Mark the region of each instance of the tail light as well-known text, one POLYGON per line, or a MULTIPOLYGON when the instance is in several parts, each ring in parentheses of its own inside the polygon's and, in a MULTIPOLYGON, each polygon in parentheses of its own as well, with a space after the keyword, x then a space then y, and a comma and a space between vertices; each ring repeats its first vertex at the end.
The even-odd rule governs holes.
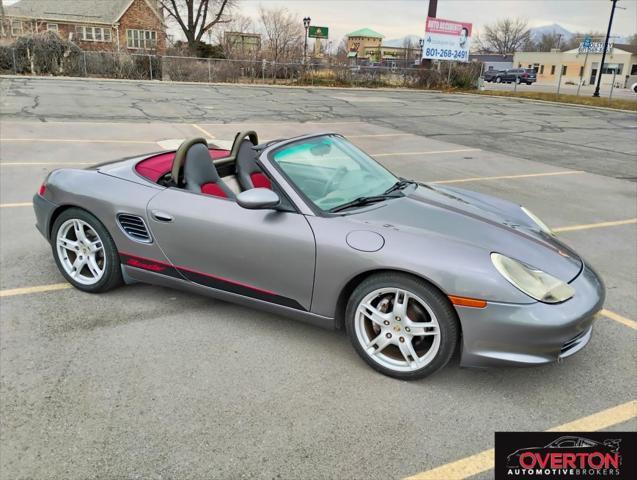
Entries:
POLYGON ((38 194, 38 195, 43 197, 45 195, 46 191, 46 184, 44 183, 39 187, 38 194))

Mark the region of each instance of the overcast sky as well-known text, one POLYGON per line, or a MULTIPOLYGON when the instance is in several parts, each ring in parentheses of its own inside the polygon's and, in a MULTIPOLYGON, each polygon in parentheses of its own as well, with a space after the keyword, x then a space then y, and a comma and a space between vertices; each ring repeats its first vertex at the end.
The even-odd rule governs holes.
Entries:
MULTIPOLYGON (((266 7, 284 7, 298 15, 300 23, 304 16, 310 15, 313 25, 330 27, 330 39, 337 42, 347 33, 367 26, 384 35, 388 39, 399 38, 409 34, 423 35, 429 0, 239 0, 238 12, 257 19, 259 5, 266 7)), ((479 31, 483 25, 503 17, 520 17, 526 19, 531 27, 557 23, 572 32, 593 30, 606 32, 611 4, 610 0, 439 0, 437 17, 473 23, 475 30, 479 31)), ((620 0, 614 21, 613 34, 626 37, 637 32, 637 0, 620 0)), ((12 4, 16 0, 4 0, 5 5, 12 4)))
MULTIPOLYGON (((244 14, 256 17, 259 6, 283 6, 298 14, 300 20, 308 14, 314 25, 330 27, 330 39, 337 41, 348 32, 364 27, 369 27, 385 35, 387 39, 399 38, 409 34, 423 35, 429 0, 240 0, 240 8, 244 14)), ((610 0, 439 0, 437 17, 473 23, 475 30, 496 19, 506 17, 520 17, 526 19, 531 27, 556 23, 573 32, 595 30, 606 32, 611 4, 610 0)), ((637 32, 637 0, 620 0, 618 5, 627 10, 616 9, 613 34, 627 36, 637 32)))

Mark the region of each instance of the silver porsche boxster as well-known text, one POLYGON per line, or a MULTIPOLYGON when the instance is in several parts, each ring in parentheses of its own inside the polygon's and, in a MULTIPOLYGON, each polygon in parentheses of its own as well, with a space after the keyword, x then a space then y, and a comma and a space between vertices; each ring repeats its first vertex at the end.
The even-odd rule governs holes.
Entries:
POLYGON ((38 229, 51 245, 54 259, 62 275, 75 287, 86 292, 104 292, 125 283, 142 282, 187 290, 281 314, 329 328, 345 328, 356 351, 370 366, 387 375, 404 379, 422 378, 442 368, 458 350, 462 366, 535 365, 558 361, 582 349, 590 341, 594 316, 602 306, 606 291, 598 275, 571 249, 562 243, 538 217, 519 205, 474 192, 398 178, 339 134, 316 134, 260 143, 255 132, 239 132, 229 150, 200 138, 184 141, 178 149, 110 162, 83 169, 62 169, 51 172, 33 199, 38 229))

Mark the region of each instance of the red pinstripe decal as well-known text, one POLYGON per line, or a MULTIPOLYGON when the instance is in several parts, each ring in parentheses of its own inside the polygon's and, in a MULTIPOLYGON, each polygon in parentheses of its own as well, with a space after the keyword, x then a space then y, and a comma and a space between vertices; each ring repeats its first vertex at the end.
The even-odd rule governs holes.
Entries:
POLYGON ((174 268, 178 270, 184 271, 204 276, 239 286, 270 295, 278 295, 277 293, 257 287, 241 282, 233 280, 207 273, 196 270, 178 266, 163 262, 153 259, 137 255, 124 252, 119 252, 120 254, 150 262, 156 263, 156 264, 174 268))

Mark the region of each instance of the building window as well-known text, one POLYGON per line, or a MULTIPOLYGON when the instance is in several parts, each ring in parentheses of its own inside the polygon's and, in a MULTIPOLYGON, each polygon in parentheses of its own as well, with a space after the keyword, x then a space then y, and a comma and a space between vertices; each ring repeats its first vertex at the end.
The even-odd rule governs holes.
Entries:
POLYGON ((47 23, 47 31, 52 31, 58 34, 59 30, 58 24, 52 23, 47 23))
POLYGON ((76 26, 76 32, 78 40, 84 41, 97 42, 111 42, 111 29, 107 28, 87 26, 76 26))
POLYGON ((127 30, 127 47, 131 49, 151 49, 156 47, 157 35, 156 31, 134 30, 127 30))
POLYGON ((544 65, 540 65, 540 69, 539 72, 540 74, 544 74, 544 65))
POLYGON ((566 75, 567 71, 567 66, 565 65, 562 66, 561 75, 566 75))
POLYGON ((623 70, 623 64, 614 64, 604 63, 603 67, 602 68, 602 74, 612 74, 616 73, 617 75, 621 75, 623 70))
POLYGON ((583 77, 584 73, 584 66, 580 66, 579 77, 583 77))
POLYGON ((633 64, 631 68, 631 75, 637 75, 637 64, 633 64))
POLYGON ((556 66, 554 65, 551 66, 551 71, 550 75, 555 75, 556 66))
POLYGON ((17 20, 15 20, 11 22, 11 32, 12 36, 18 36, 22 34, 23 33, 23 29, 22 22, 17 20))

